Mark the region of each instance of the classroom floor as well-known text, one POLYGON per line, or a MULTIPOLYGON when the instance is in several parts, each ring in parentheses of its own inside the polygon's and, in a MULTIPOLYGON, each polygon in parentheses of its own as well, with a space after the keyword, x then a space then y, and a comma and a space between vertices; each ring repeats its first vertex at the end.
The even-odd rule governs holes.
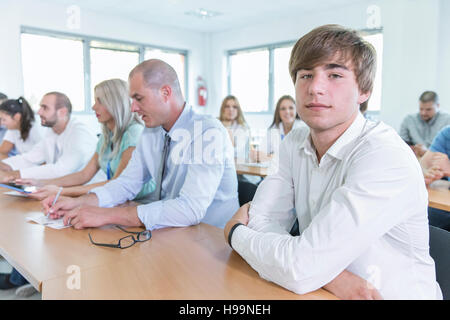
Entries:
MULTIPOLYGON (((31 296, 26 298, 19 297, 15 294, 16 288, 12 288, 14 289, 6 290, 0 290, 0 300, 41 300, 42 298, 41 293, 38 292, 31 296)), ((0 256, 0 273, 4 273, 11 272, 12 268, 9 264, 4 258, 0 256)))

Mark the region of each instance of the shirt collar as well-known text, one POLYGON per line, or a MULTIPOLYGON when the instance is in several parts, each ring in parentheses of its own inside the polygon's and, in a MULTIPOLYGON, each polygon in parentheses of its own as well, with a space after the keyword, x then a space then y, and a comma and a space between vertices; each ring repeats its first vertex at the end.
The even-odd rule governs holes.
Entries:
MULTIPOLYGON (((341 160, 344 158, 346 151, 346 146, 360 136, 365 124, 366 120, 359 112, 358 115, 350 126, 335 142, 327 151, 326 154, 338 159, 341 160)), ((312 143, 311 134, 309 134, 305 140, 300 144, 300 149, 304 149, 307 154, 316 154, 316 150, 312 143)))
POLYGON ((420 113, 417 113, 417 116, 420 122, 426 125, 434 125, 434 124, 437 120, 439 116, 439 110, 437 111, 436 112, 435 116, 432 117, 428 122, 423 120, 421 116, 420 117, 420 113))
POLYGON ((366 122, 366 119, 359 112, 358 115, 350 126, 336 141, 328 150, 327 153, 331 156, 340 160, 344 158, 346 152, 346 148, 345 148, 348 144, 352 142, 360 136, 366 122))
POLYGON ((186 129, 188 122, 189 124, 189 114, 192 109, 192 107, 186 103, 184 104, 183 110, 169 132, 166 132, 162 126, 161 127, 161 131, 165 134, 167 133, 171 138, 173 140, 173 136, 174 131, 180 128, 186 129))

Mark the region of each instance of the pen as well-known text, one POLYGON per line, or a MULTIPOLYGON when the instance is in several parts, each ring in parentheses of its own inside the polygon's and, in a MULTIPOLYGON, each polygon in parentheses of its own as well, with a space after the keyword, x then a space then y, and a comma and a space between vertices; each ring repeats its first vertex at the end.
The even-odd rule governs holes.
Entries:
MULTIPOLYGON (((55 204, 62 191, 63 187, 60 187, 56 195, 56 196, 53 201, 51 206, 52 208, 55 204)), ((47 212, 47 216, 49 213, 50 212, 47 212)))

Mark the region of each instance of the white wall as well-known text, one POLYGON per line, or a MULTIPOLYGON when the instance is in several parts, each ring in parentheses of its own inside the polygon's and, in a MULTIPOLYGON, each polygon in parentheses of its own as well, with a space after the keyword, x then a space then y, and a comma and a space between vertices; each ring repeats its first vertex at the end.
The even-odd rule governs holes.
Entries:
MULTIPOLYGON (((358 29, 366 29, 367 14, 367 6, 375 4, 381 8, 381 24, 383 28, 384 39, 382 103, 380 116, 382 120, 398 129, 405 114, 418 111, 418 97, 424 90, 437 90, 441 97, 441 104, 447 112, 450 108, 450 97, 446 75, 450 73, 450 42, 448 38, 450 31, 450 3, 445 0, 372 0, 355 5, 314 13, 300 13, 295 17, 278 20, 263 24, 250 26, 239 30, 234 30, 213 34, 209 48, 212 58, 211 70, 209 70, 211 101, 208 112, 218 115, 221 101, 227 93, 225 58, 227 50, 243 48, 280 42, 296 40, 313 28, 325 24, 335 23, 358 29)), ((273 116, 261 115, 249 115, 245 117, 251 126, 260 129, 267 128, 273 116)))
MULTIPOLYGON (((23 95, 23 84, 20 51, 20 25, 38 28, 170 47, 189 50, 189 103, 196 104, 196 79, 200 74, 207 82, 209 93, 209 100, 206 108, 197 107, 196 110, 218 116, 221 101, 227 93, 226 82, 226 50, 236 49, 287 41, 295 41, 313 28, 323 24, 336 23, 357 29, 366 28, 367 15, 366 10, 369 5, 376 4, 381 8, 381 21, 384 31, 383 79, 381 119, 398 129, 405 114, 417 111, 419 95, 425 90, 437 90, 441 98, 441 106, 446 111, 450 111, 450 92, 447 76, 450 72, 450 42, 448 38, 450 31, 450 0, 370 0, 346 7, 318 12, 304 12, 290 18, 277 19, 261 24, 224 32, 204 34, 186 30, 142 23, 82 10, 80 30, 69 30, 66 25, 66 6, 49 5, 42 2, 27 0, 2 0, 0 4, 0 12, 4 13, 0 23, 0 90, 13 97, 23 95)), ((246 117, 251 126, 261 130, 267 128, 273 117, 269 115, 254 115, 246 117)), ((95 117, 80 117, 92 126, 97 126, 95 117)))
MULTIPOLYGON (((85 35, 155 45, 164 47, 188 50, 188 59, 189 95, 191 103, 195 103, 195 80, 199 74, 204 76, 205 61, 207 54, 205 48, 205 35, 201 33, 180 29, 147 24, 119 18, 106 16, 96 12, 91 12, 82 9, 80 29, 72 30, 67 27, 67 6, 51 5, 44 2, 27 0, 1 0, 0 5, 0 11, 2 15, 0 22, 0 91, 11 97, 17 97, 23 94, 23 85, 20 42, 20 26, 26 26, 55 31, 85 35)), ((96 118, 91 116, 77 116, 93 127, 97 127, 96 118)))

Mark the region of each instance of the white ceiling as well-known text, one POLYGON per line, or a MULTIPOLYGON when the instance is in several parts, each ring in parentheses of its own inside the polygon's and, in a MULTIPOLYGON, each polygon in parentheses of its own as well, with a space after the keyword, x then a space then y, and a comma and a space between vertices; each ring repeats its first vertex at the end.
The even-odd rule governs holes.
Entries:
POLYGON ((362 0, 246 0, 122 0, 44 0, 48 3, 56 3, 68 6, 75 4, 79 6, 83 15, 83 9, 141 22, 182 28, 200 32, 218 32, 272 20, 315 11, 326 10, 362 2, 362 0), (202 19, 192 16, 186 15, 185 12, 197 10, 201 8, 222 13, 222 15, 206 19, 202 19))

